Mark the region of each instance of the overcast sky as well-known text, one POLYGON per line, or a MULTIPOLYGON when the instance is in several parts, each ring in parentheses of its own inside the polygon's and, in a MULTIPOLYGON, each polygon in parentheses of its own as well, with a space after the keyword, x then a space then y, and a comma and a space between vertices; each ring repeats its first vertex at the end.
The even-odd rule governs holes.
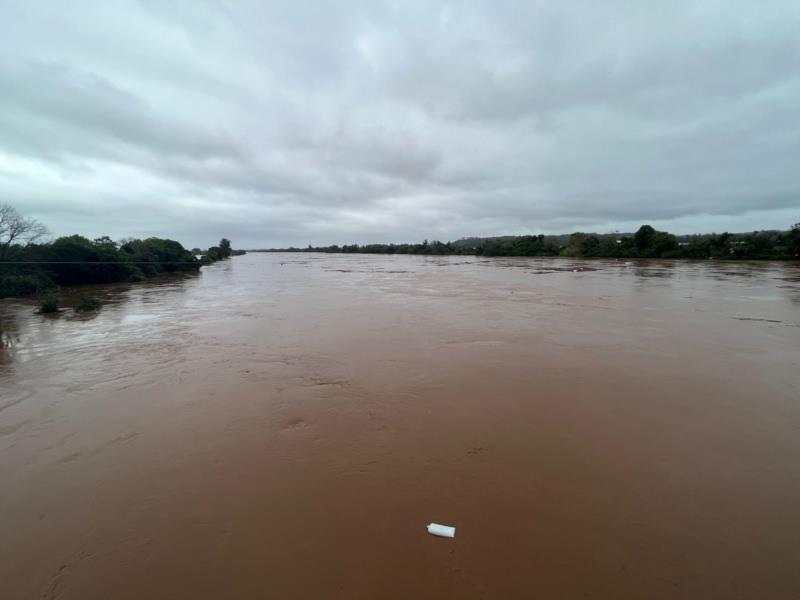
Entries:
POLYGON ((226 235, 240 248, 351 242, 442 240, 474 235, 632 230, 644 222, 677 232, 786 228, 800 219, 800 2, 639 0, 624 2, 487 1, 483 2, 174 1, 108 2, 0 0, 0 199, 47 224, 54 235, 164 236, 204 248, 226 235))

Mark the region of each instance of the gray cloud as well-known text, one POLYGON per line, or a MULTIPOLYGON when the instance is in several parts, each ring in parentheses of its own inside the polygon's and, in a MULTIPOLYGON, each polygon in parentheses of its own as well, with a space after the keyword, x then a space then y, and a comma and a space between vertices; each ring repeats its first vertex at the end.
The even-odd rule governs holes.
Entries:
POLYGON ((800 8, 795 2, 623 1, 611 3, 491 2, 198 2, 54 3, 7 0, 0 7, 0 199, 47 223, 56 234, 169 235, 189 245, 206 245, 224 234, 243 247, 314 243, 398 241, 512 233, 628 229, 646 221, 676 231, 785 227, 800 219, 800 37, 800 8))
POLYGON ((0 98, 0 110, 19 124, 34 123, 39 127, 19 129, 16 134, 25 137, 26 145, 46 157, 75 154, 96 154, 115 153, 115 146, 138 148, 162 155, 188 157, 199 160, 217 157, 231 157, 236 151, 221 133, 214 134, 202 131, 202 124, 181 123, 179 115, 169 117, 166 110, 159 114, 141 98, 116 86, 107 78, 61 63, 11 63, 0 68, 0 87, 8 91, 0 98), (40 134, 45 128, 58 135, 46 137, 40 134))

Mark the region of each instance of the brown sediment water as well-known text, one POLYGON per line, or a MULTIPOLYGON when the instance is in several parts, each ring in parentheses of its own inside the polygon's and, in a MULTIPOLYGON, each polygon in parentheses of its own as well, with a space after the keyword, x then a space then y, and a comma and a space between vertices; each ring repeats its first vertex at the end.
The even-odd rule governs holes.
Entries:
POLYGON ((309 598, 800 598, 800 267, 794 263, 660 262, 299 254, 250 254, 204 268, 199 276, 92 289, 106 303, 96 315, 34 316, 32 302, 0 301, 0 599, 309 598), (457 527, 455 540, 436 538, 425 531, 429 521, 457 527))

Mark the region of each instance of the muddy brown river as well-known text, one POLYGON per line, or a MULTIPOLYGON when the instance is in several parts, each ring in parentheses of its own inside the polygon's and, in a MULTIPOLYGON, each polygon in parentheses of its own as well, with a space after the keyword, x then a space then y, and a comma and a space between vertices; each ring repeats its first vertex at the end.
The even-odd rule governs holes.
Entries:
POLYGON ((446 257, 251 254, 203 268, 201 275, 92 289, 106 303, 96 315, 34 316, 32 303, 5 299, 0 310, 0 598, 62 600, 320 598, 649 598, 800 599, 800 264, 774 263, 591 261, 446 257), (457 527, 455 540, 433 537, 425 531, 430 521, 457 527))

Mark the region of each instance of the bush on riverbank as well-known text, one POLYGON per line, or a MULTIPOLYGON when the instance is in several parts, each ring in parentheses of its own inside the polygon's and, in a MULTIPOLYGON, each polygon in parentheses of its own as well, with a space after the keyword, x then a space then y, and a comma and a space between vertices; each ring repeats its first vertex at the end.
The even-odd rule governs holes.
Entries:
POLYGON ((34 295, 44 293, 56 289, 55 283, 42 272, 27 272, 23 269, 7 267, 7 268, 0 267, 0 298, 7 297, 18 297, 34 295))

